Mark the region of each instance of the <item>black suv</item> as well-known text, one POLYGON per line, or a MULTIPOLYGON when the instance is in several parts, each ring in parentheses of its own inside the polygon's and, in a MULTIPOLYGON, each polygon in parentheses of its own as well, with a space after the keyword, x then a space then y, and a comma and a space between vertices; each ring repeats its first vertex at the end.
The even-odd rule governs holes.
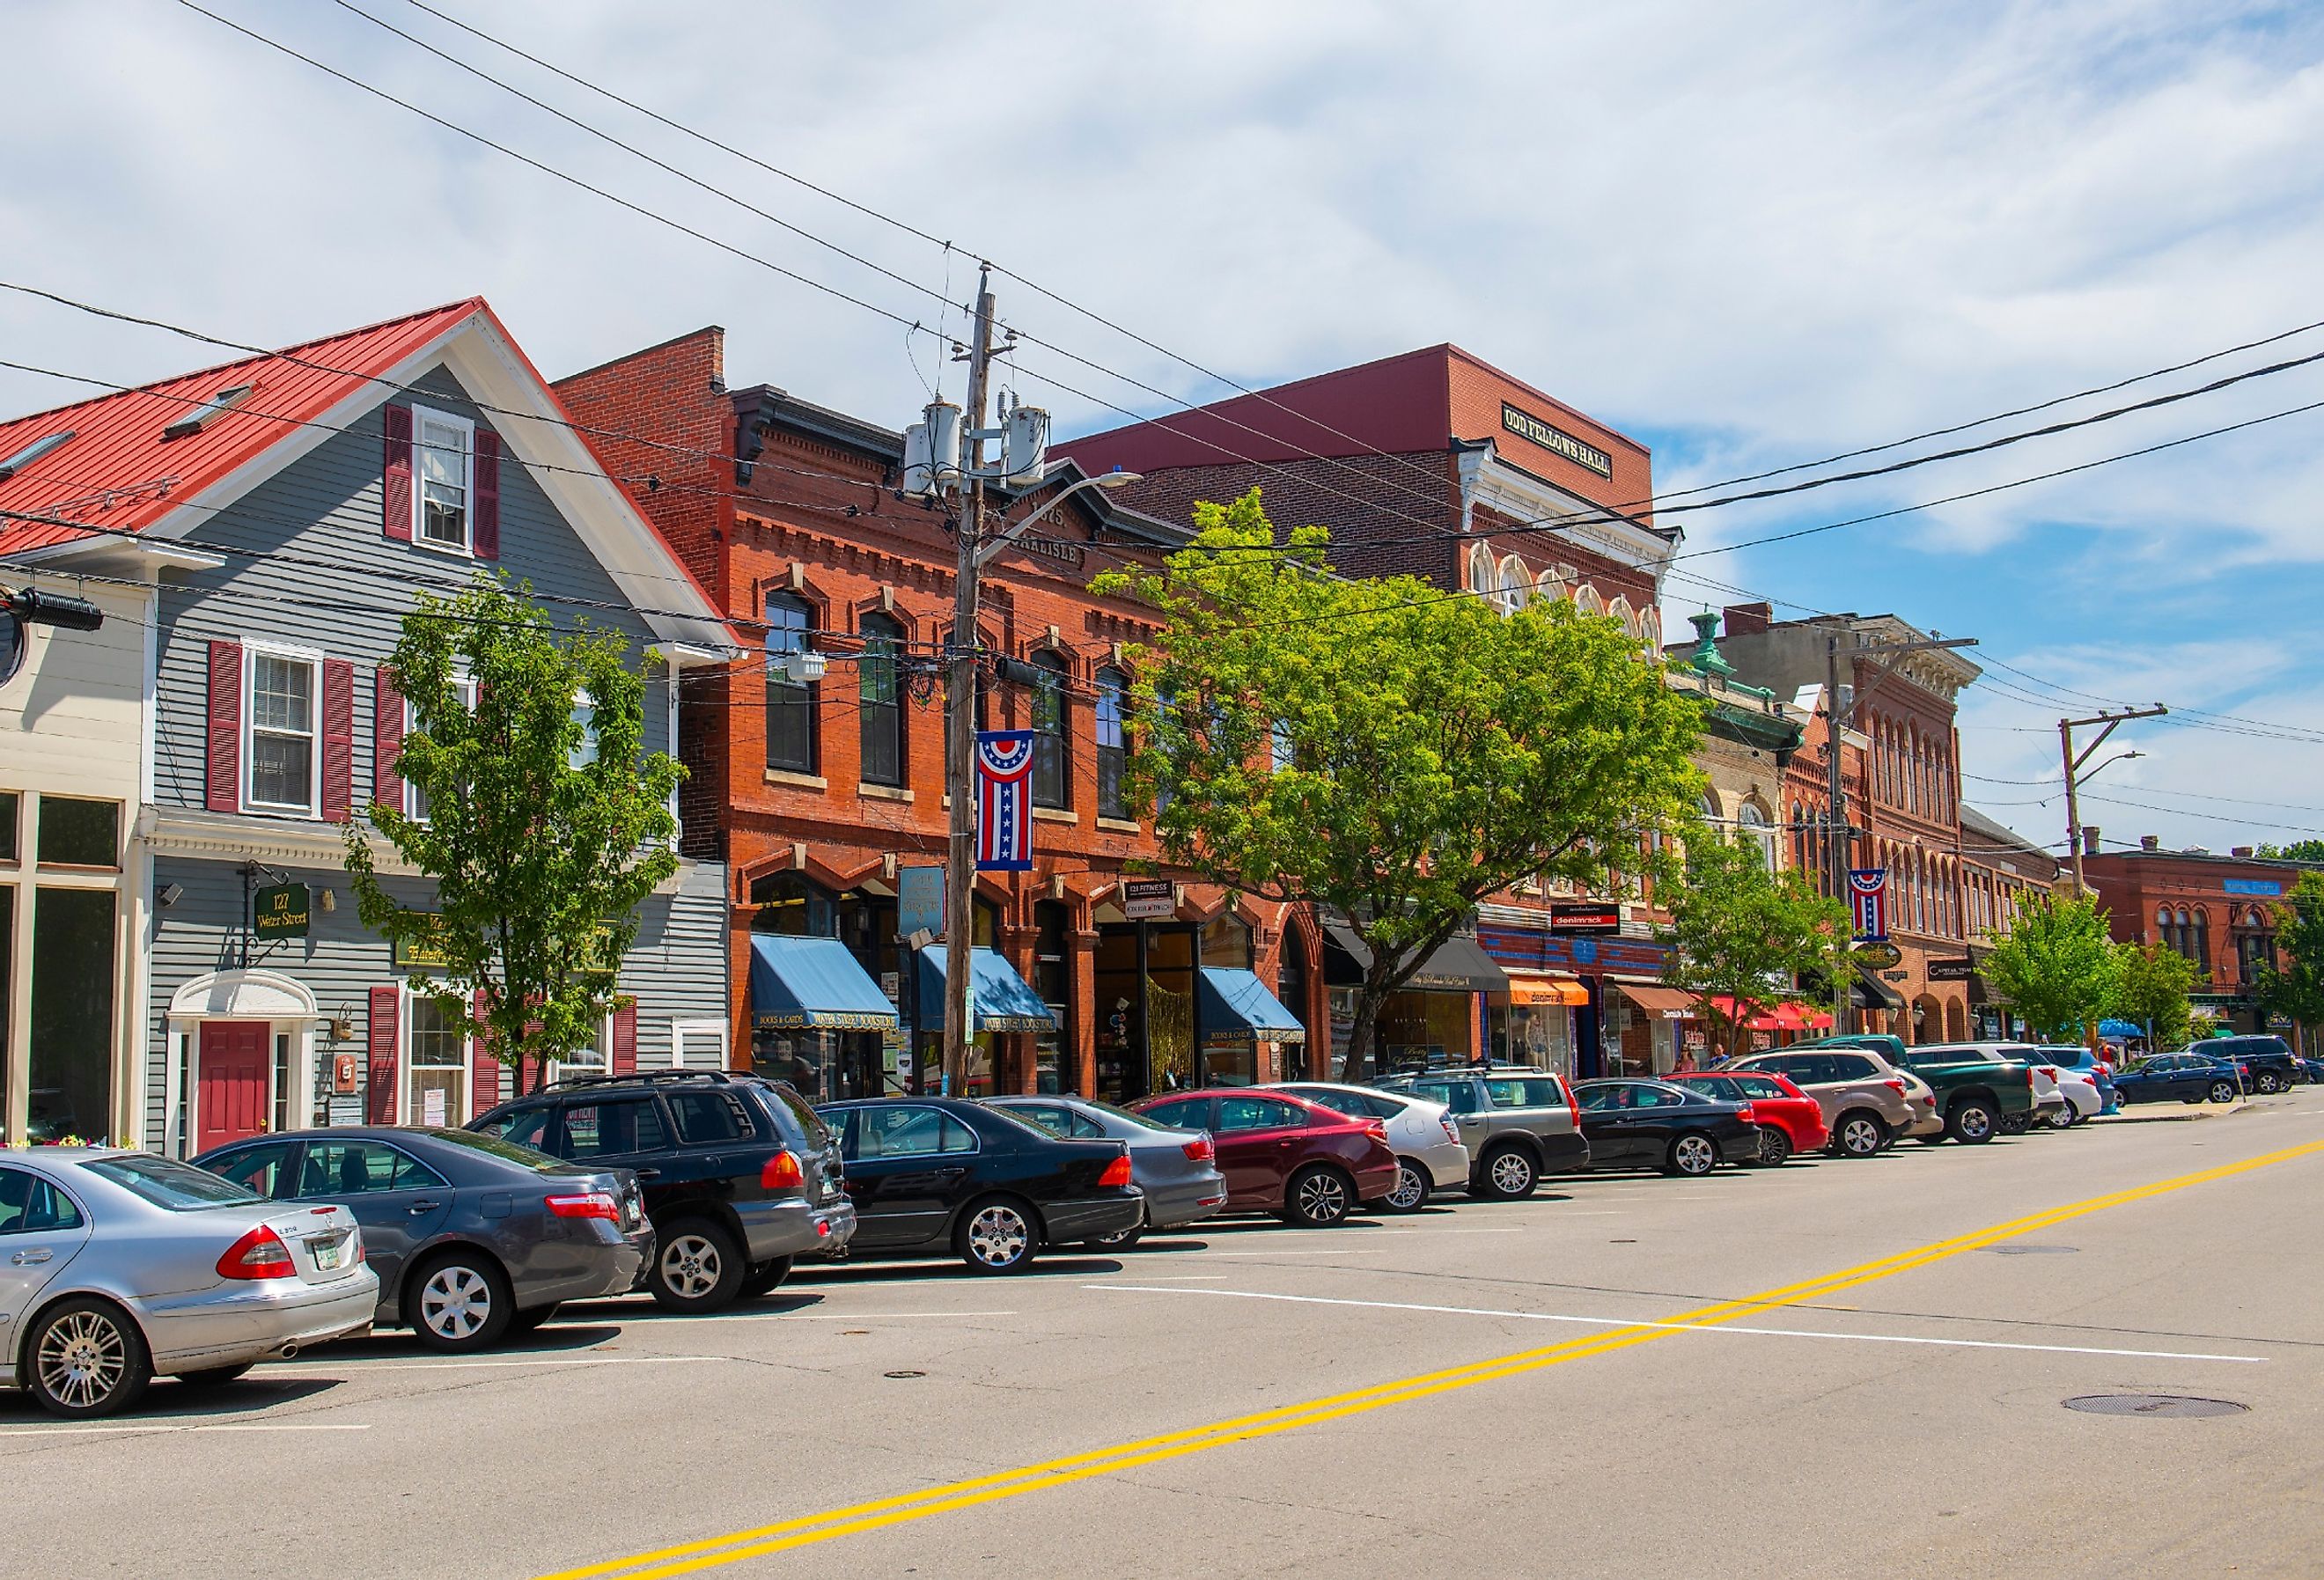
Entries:
POLYGON ((2209 1039, 2193 1044, 2187 1051, 2236 1063, 2251 1090, 2263 1094, 2282 1092, 2300 1083, 2304 1073, 2285 1039, 2272 1035, 2238 1035, 2209 1039))
POLYGON ((856 1213, 845 1191, 839 1139, 794 1088, 782 1082, 713 1071, 671 1070, 572 1078, 490 1109, 466 1127, 567 1160, 634 1172, 659 1247, 645 1282, 657 1301, 669 1309, 699 1313, 765 1294, 783 1281, 798 1252, 840 1251, 855 1231, 856 1213))

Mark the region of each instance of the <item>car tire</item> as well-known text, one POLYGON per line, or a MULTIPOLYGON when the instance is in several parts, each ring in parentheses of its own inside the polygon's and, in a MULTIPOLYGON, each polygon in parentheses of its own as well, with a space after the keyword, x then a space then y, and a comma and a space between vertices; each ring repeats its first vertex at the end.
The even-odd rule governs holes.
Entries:
POLYGON ((2032 1114, 2004 1115, 1999 1123, 2000 1132, 2006 1135, 2015 1136, 2027 1134, 2032 1127, 2032 1114))
POLYGON ((49 1414, 71 1419, 94 1418, 128 1409, 143 1395, 152 1378, 150 1351, 140 1327, 121 1308, 104 1299, 82 1297, 65 1299, 43 1311, 27 1335, 22 1382, 49 1414))
POLYGON ((512 1315, 508 1330, 511 1335, 534 1332, 554 1318, 560 1307, 559 1303, 553 1303, 518 1310, 512 1315))
POLYGON ((761 1298, 771 1292, 784 1282, 793 1269, 793 1257, 783 1256, 752 1267, 742 1280, 738 1290, 738 1299, 753 1299, 761 1298))
POLYGON ((2235 1102, 2239 1095, 2237 1086, 2233 1083, 2223 1080, 2211 1082, 2207 1094, 2208 1100, 2214 1104, 2229 1104, 2235 1102))
POLYGON ((404 1319, 422 1346, 442 1353, 458 1354, 487 1349, 500 1341, 509 1329, 515 1314, 512 1291, 504 1273, 492 1259, 473 1251, 455 1251, 428 1260, 410 1276, 404 1299, 404 1319))
POLYGON ((1711 1138, 1699 1132, 1688 1132, 1673 1139, 1667 1150, 1664 1167, 1665 1173, 1679 1177, 1700 1178, 1714 1172, 1720 1160, 1720 1148, 1711 1138))
POLYGON ((2052 1128, 2064 1131, 2072 1128, 2079 1120, 2079 1113, 2070 1099, 2062 1107, 2061 1112, 2050 1121, 2052 1128))
POLYGON ((1923 1145, 1932 1147, 1940 1145, 1949 1139, 1947 1132, 1940 1131, 1916 1136, 1914 1139, 1923 1145))
POLYGON ((1953 1105, 1948 1113, 1945 1134, 1953 1141, 1967 1144, 1982 1144, 1990 1141, 1998 1128, 2000 1116, 1991 1102, 1983 1098, 1968 1098, 1953 1105))
POLYGON ((1353 1183, 1344 1172, 1325 1165, 1312 1165, 1296 1171, 1286 1185, 1284 1217, 1295 1226, 1307 1228, 1330 1228, 1343 1223, 1358 1205, 1353 1183))
POLYGON ((1828 1150, 1838 1156, 1852 1159, 1864 1159, 1877 1156, 1889 1142, 1888 1128, 1877 1114, 1859 1109, 1843 1113, 1833 1126, 1828 1150))
POLYGON ((1125 1252, 1136 1248, 1145 1231, 1144 1224, 1136 1227, 1082 1243, 1084 1249, 1103 1252, 1125 1252))
POLYGON ((1416 1160, 1401 1157, 1397 1159, 1398 1173, 1397 1188, 1380 1199, 1379 1206, 1387 1211, 1401 1214, 1418 1213, 1425 1204, 1431 1192, 1432 1181, 1427 1169, 1416 1160))
POLYGON ((1479 1194, 1494 1200, 1509 1201, 1531 1197, 1538 1185, 1538 1171, 1531 1156, 1520 1145, 1507 1144, 1489 1150, 1478 1165, 1475 1176, 1479 1194))
POLYGON ((1792 1154, 1793 1149, 1788 1134, 1778 1126, 1761 1126, 1758 1130, 1758 1147, 1756 1160, 1758 1165, 1768 1167, 1780 1167, 1787 1163, 1792 1154))
POLYGON ((178 1375, 175 1381, 181 1386, 201 1389, 221 1386, 238 1380, 251 1371, 255 1363, 247 1362, 226 1366, 210 1368, 178 1375))
POLYGON ((739 1296, 748 1269, 742 1251, 724 1226, 705 1218, 687 1218, 675 1221, 659 1235, 647 1284, 657 1304, 672 1312, 696 1314, 715 1311, 733 1303, 739 1296))
POLYGON ((2255 1080, 2255 1088, 2261 1095, 2273 1095, 2286 1089, 2286 1083, 2273 1072, 2262 1072, 2255 1080))
POLYGON ((1021 1272, 1031 1264, 1039 1249, 1041 1236, 1038 1224, 1029 1206, 1015 1197, 993 1197, 972 1202, 961 1214, 954 1236, 954 1250, 972 1272, 996 1275, 1021 1272))

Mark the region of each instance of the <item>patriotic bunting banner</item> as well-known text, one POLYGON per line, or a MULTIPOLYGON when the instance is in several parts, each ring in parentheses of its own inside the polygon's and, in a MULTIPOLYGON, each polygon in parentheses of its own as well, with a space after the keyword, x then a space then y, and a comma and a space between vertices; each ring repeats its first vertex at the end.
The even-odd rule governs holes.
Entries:
POLYGON ((1857 941, 1884 940, 1887 938, 1886 911, 1887 869, 1883 868, 1852 869, 1849 873, 1849 893, 1854 935, 1857 941))
POLYGON ((981 871, 1028 871, 1032 865, 1029 781, 1034 756, 1034 735, 1030 730, 979 732, 976 754, 977 827, 976 868, 981 871))

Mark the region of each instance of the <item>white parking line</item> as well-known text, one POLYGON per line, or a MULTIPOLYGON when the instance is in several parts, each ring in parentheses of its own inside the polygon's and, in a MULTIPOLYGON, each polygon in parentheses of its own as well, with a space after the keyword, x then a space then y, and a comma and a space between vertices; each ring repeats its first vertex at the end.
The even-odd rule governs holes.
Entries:
POLYGON ((1386 1255, 1386 1251, 1316 1249, 1302 1250, 1272 1250, 1267 1249, 1241 1250, 1231 1248, 1213 1247, 1203 1252, 1190 1253, 1218 1258, 1325 1256, 1359 1255, 1386 1255))
POLYGON ((371 1429, 369 1424, 279 1422, 258 1421, 187 1424, 127 1421, 97 1425, 20 1428, 0 1428, 0 1438, 72 1435, 134 1435, 199 1432, 357 1432, 371 1429))
POLYGON ((1984 1349, 2242 1363, 2264 1363, 2266 1357, 2062 1345, 1903 1335, 1597 1318, 1570 1315, 1301 1296, 1240 1290, 1092 1284, 1084 1288, 1116 1291, 1204 1295, 1282 1302, 1554 1322, 1611 1328, 1641 1328, 1984 1349))
POLYGON ((585 1355, 420 1362, 374 1362, 354 1356, 334 1360, 316 1360, 280 1363, 272 1369, 383 1372, 482 1369, 571 1367, 696 1363, 723 1357, 694 1355, 661 1356, 601 1356, 585 1355))

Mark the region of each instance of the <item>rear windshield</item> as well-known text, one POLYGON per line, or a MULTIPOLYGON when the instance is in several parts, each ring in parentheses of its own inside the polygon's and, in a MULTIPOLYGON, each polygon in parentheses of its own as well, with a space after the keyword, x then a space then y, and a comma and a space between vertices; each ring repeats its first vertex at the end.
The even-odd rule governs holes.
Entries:
POLYGON ((488 1134, 468 1131, 434 1130, 429 1132, 435 1140, 463 1147, 540 1173, 576 1171, 572 1167, 543 1152, 488 1134))
POLYGON ((1076 1100, 1081 1105, 1133 1123, 1146 1129, 1159 1132, 1172 1132, 1181 1127, 1169 1126, 1148 1115, 1133 1112, 1101 1100, 1084 1097, 1076 1100))
POLYGON ((236 1184, 202 1169, 159 1157, 121 1155, 83 1161, 79 1166, 155 1206, 171 1211, 194 1211, 226 1206, 263 1205, 266 1199, 236 1184))
POLYGON ((823 1119, 800 1094, 785 1082, 770 1081, 763 1084, 765 1089, 772 1093, 796 1120, 810 1143, 818 1147, 829 1144, 833 1134, 823 1119))

